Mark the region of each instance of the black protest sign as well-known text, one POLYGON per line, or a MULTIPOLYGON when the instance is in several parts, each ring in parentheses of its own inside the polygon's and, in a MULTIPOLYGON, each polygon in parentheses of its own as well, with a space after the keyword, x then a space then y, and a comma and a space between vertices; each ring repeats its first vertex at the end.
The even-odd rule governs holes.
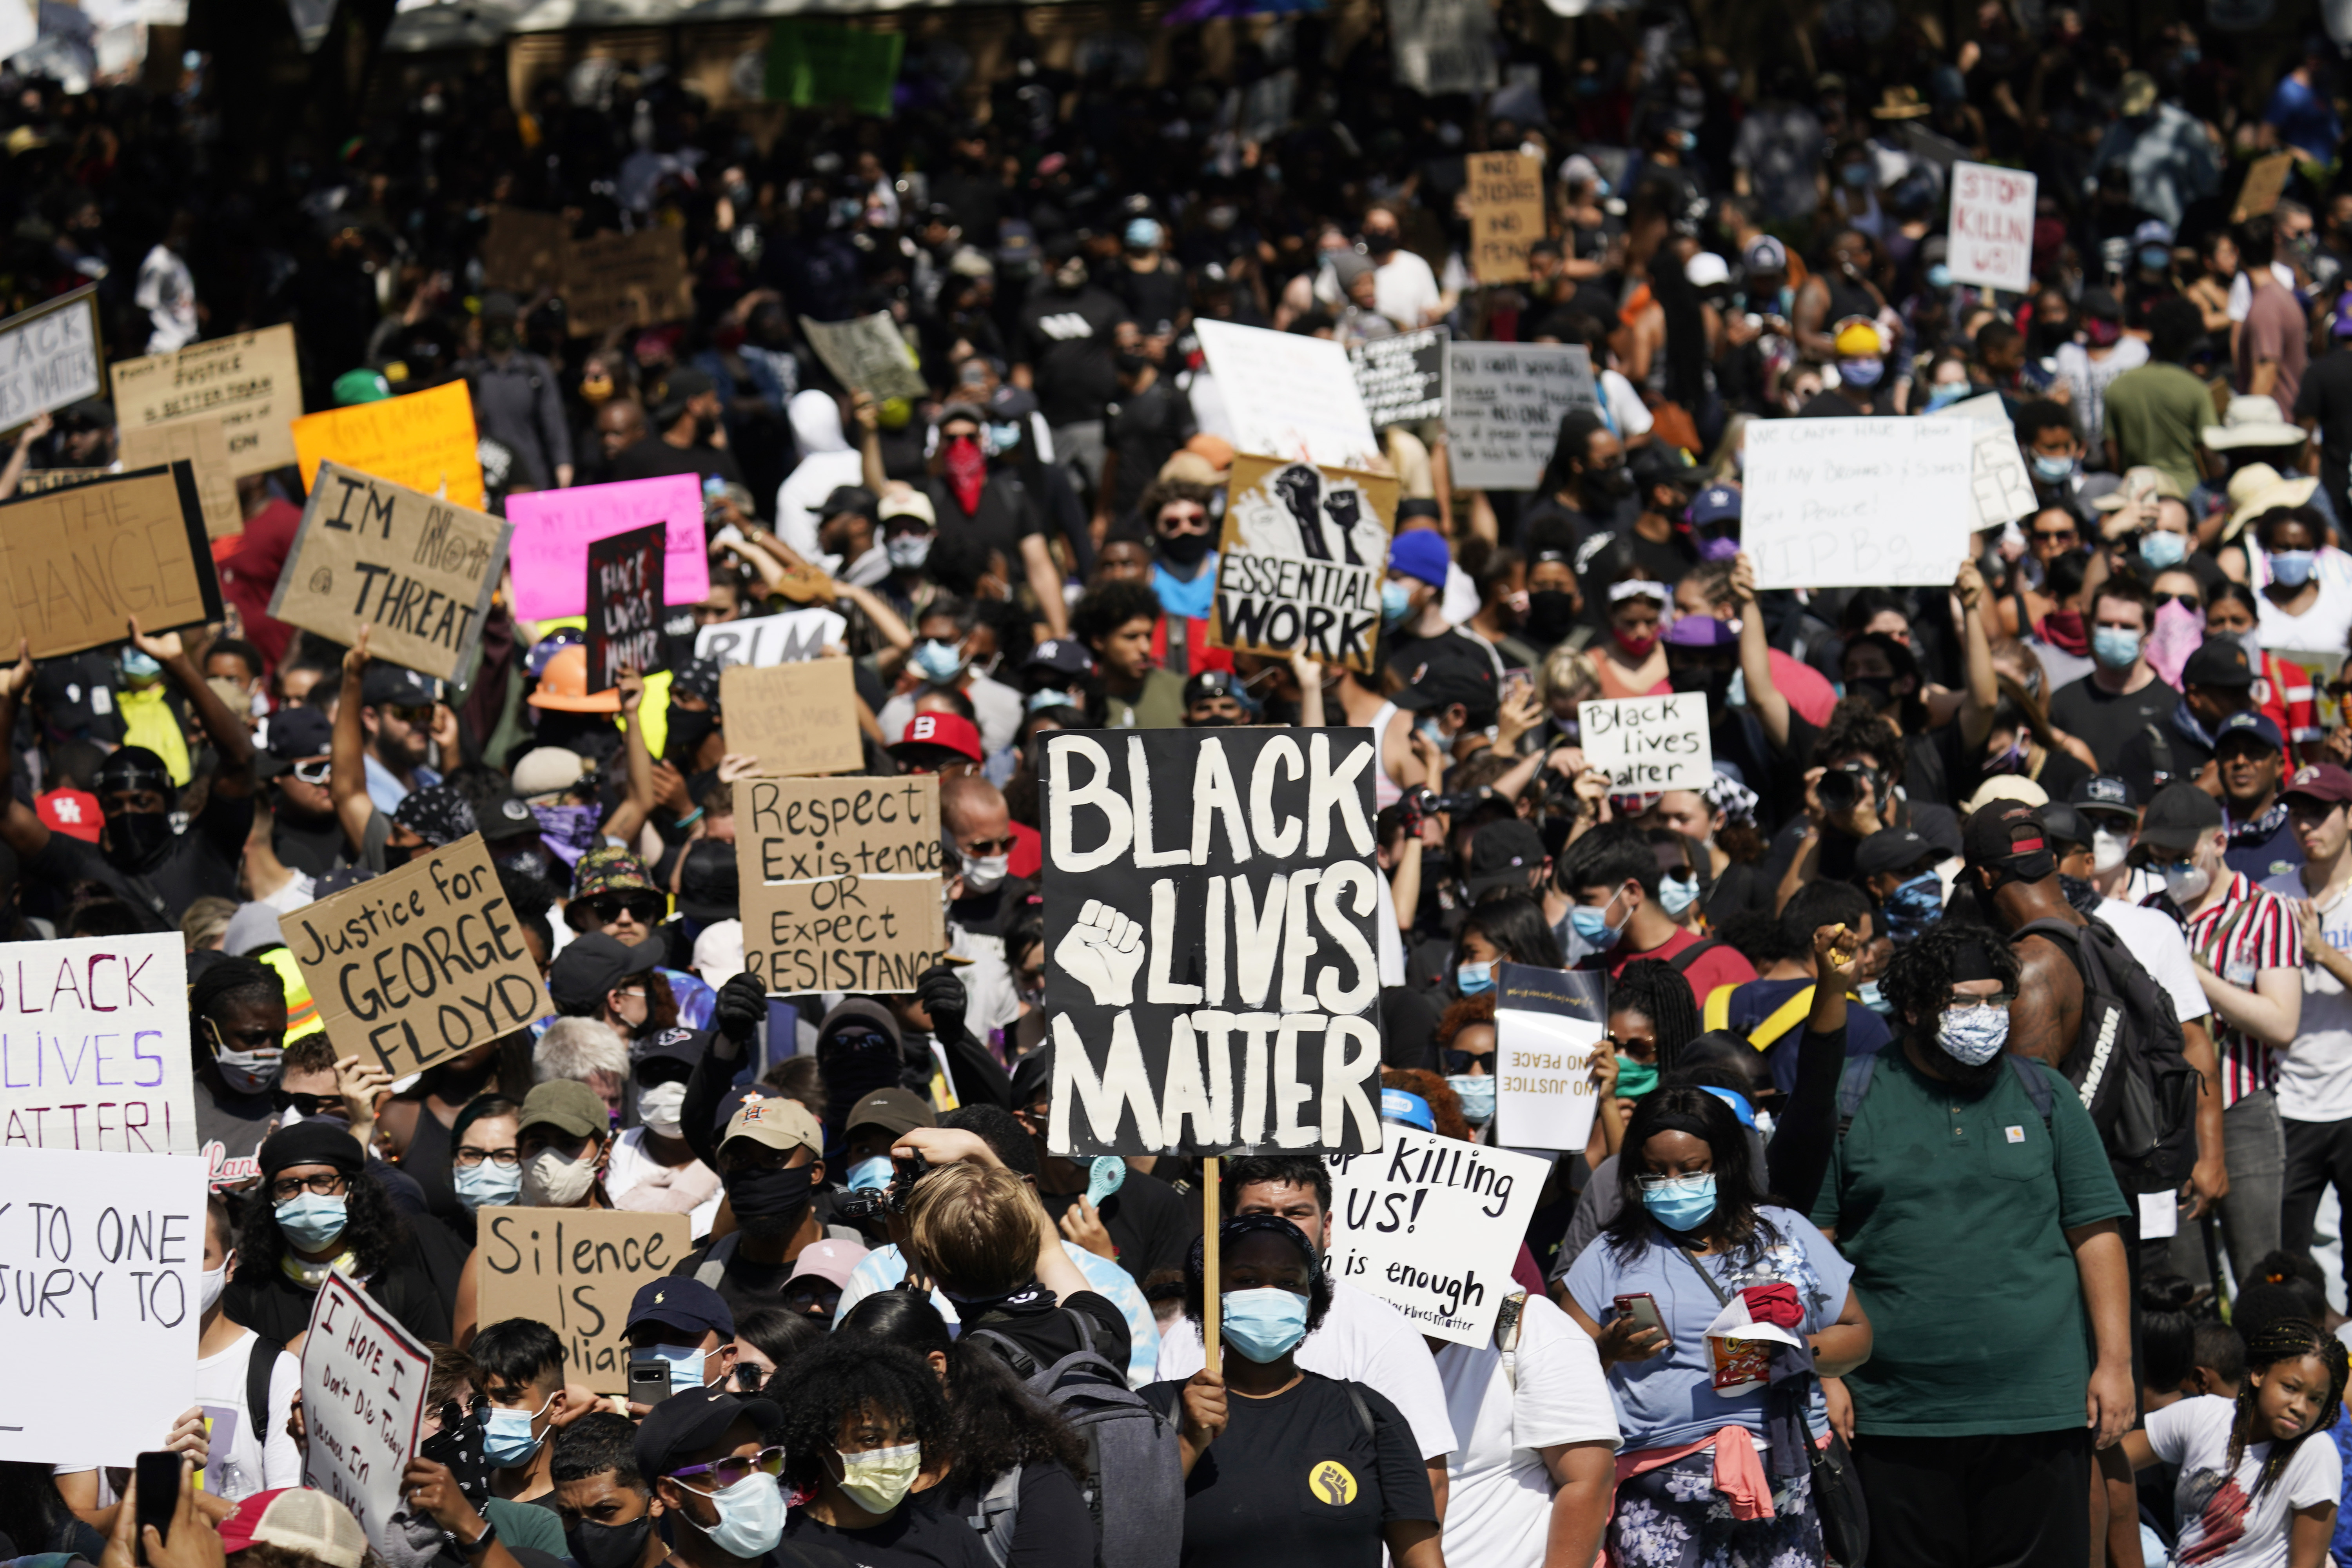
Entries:
POLYGON ((1383 475, 1244 455, 1236 458, 1231 472, 1210 629, 1211 645, 1283 658, 1303 648, 1310 659, 1370 672, 1374 670, 1381 592, 1399 488, 1396 479, 1383 475))
POLYGON ((624 667, 644 676, 667 668, 663 605, 666 526, 653 524, 590 541, 587 546, 587 636, 588 690, 597 692, 614 689, 624 667))
POLYGON ((1365 406, 1376 431, 1401 423, 1444 417, 1444 410, 1448 330, 1439 326, 1370 341, 1349 350, 1349 357, 1365 406))
POLYGON ((1302 1153, 1357 1152, 1379 1148, 1378 876, 1371 863, 1375 738, 1369 729, 1062 731, 1043 737, 1044 893, 1053 1060, 1049 1148, 1060 1154, 1223 1153, 1251 1149, 1302 1153))

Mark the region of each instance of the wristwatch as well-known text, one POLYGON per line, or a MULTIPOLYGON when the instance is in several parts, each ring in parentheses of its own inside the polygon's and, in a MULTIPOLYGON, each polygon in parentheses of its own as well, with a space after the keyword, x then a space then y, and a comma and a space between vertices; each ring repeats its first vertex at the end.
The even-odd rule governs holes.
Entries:
POLYGON ((496 1525, 486 1515, 482 1517, 483 1529, 480 1533, 470 1542, 462 1544, 462 1551, 470 1557, 485 1550, 497 1540, 498 1533, 496 1525))

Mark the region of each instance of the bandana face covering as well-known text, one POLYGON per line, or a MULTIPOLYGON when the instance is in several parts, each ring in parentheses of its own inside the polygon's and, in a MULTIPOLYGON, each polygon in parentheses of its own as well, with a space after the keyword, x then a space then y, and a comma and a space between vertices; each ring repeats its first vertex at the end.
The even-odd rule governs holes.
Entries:
POLYGON ((976 439, 971 437, 957 437, 947 442, 943 455, 943 468, 959 504, 968 515, 977 511, 986 478, 986 464, 976 439))

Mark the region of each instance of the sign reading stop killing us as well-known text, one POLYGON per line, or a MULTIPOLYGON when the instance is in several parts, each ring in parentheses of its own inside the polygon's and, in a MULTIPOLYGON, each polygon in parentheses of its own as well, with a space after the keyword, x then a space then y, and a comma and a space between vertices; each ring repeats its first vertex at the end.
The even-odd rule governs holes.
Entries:
POLYGON ((1333 1277, 1392 1304, 1423 1334, 1476 1347, 1489 1342, 1503 1299, 1517 1289, 1511 1270, 1551 1163, 1546 1158, 1394 1126, 1378 1152, 1330 1156, 1333 1231, 1328 1264, 1333 1277))
POLYGON ((1047 999, 1054 1044, 1050 1150, 1066 1155, 1138 1154, 1173 1148, 1192 1155, 1256 1150, 1345 1154, 1379 1149, 1378 874, 1372 864, 1374 736, 1365 729, 1249 731, 1056 731, 1042 740, 1047 999))

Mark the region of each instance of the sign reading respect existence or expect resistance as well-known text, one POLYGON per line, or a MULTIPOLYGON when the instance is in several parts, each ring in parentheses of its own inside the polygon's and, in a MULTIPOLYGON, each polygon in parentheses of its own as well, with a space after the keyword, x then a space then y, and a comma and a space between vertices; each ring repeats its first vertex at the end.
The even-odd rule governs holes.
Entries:
POLYGON ((945 951, 939 780, 924 775, 889 779, 752 778, 737 784, 736 839, 745 966, 773 994, 800 994, 833 990, 897 994, 908 992, 945 951))
POLYGON ((425 1405, 431 1368, 431 1352, 364 1291, 331 1272, 318 1291, 303 1344, 300 1368, 306 1426, 303 1484, 325 1492, 349 1509, 372 1544, 382 1552, 397 1534, 390 1518, 402 1505, 401 1476, 414 1454, 425 1405))
POLYGON ((1977 504, 1972 486, 1976 438, 1971 421, 1935 418, 1773 419, 1750 425, 1745 458, 1742 547, 1755 563, 1758 588, 1943 584, 1951 582, 1960 563, 1970 555, 1977 504))
POLYGON ((1050 1150, 1070 1155, 1276 1149, 1292 1152, 1357 1152, 1379 1148, 1378 873, 1372 867, 1375 737, 1366 729, 1304 732, 1243 730, 1059 732, 1044 737, 1041 782, 1048 1013, 1054 1043, 1050 1150))
POLYGON ((177 935, 128 935, 14 943, 0 951, 0 1147, 189 1154, 198 1152, 194 1106, 184 944, 177 935))
POLYGON ((1643 794, 1704 788, 1713 775, 1709 713, 1703 691, 1617 700, 1591 699, 1580 705, 1580 742, 1587 764, 1610 773, 1612 794, 1643 794))
POLYGON ((634 1294, 641 1285, 664 1277, 693 1249, 691 1226, 686 1215, 489 1206, 479 1212, 478 1280, 481 1321, 493 1323, 520 1317, 544 1323, 566 1344, 565 1374, 601 1394, 626 1393, 628 1350, 625 1324, 634 1294))
POLYGON ((1381 619, 1380 597, 1399 488, 1392 477, 1243 455, 1232 465, 1209 636, 1213 646, 1284 657, 1302 648, 1313 659, 1370 673, 1376 667, 1376 640, 1381 619))
POLYGON ((1330 1156, 1332 1235, 1328 1264, 1332 1277, 1391 1303, 1423 1334, 1472 1346, 1488 1343, 1503 1299, 1517 1289, 1511 1271, 1551 1164, 1544 1158, 1391 1125, 1379 1152, 1330 1156))
POLYGON ((404 867, 311 903, 282 917, 283 933, 338 1055, 356 1055, 401 1078, 485 1044, 554 1011, 478 833, 416 856, 404 867))

